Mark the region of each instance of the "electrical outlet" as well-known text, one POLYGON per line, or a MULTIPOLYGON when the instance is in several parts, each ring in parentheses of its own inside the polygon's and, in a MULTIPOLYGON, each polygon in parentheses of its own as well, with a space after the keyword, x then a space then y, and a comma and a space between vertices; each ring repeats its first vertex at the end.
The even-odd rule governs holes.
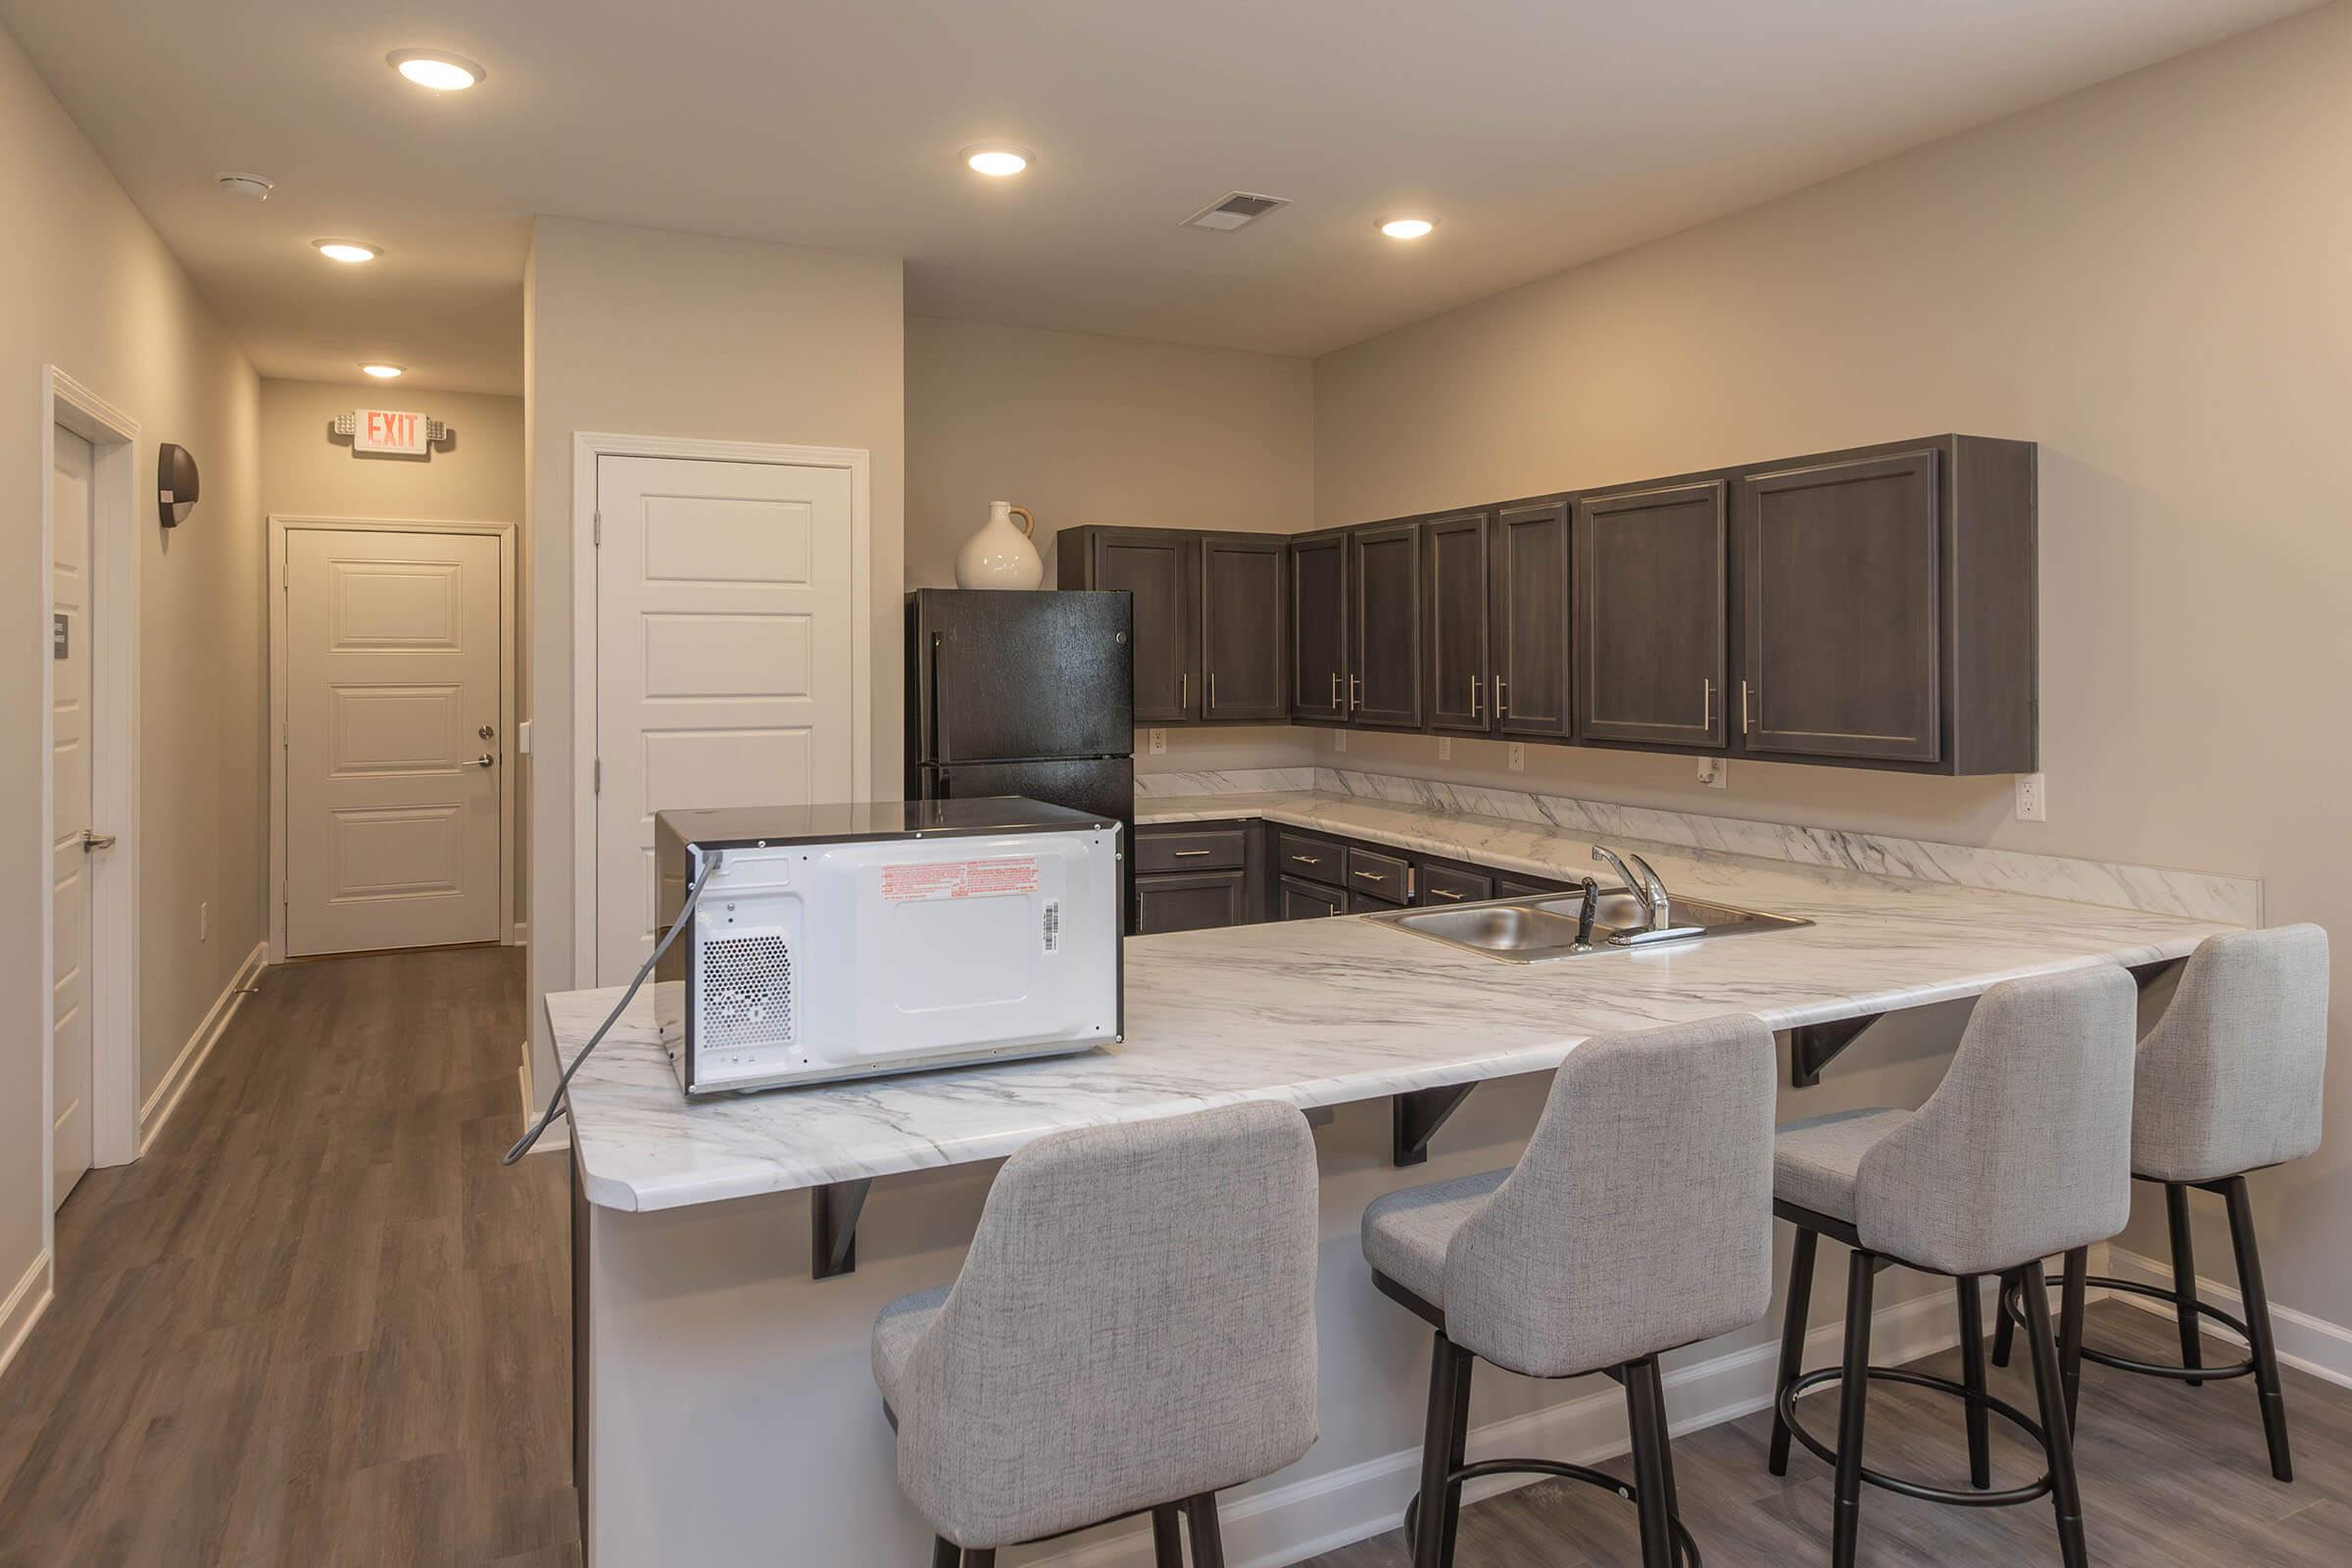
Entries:
POLYGON ((1523 743, 1513 741, 1508 745, 1508 769, 1514 772, 1524 771, 1525 763, 1525 747, 1523 743))
POLYGON ((2018 820, 2038 822, 2046 820, 2046 788, 2044 775, 2039 772, 2017 775, 2015 780, 2016 796, 2015 815, 2018 820))
POLYGON ((1162 728, 1151 728, 1148 732, 1148 753, 1154 756, 1166 754, 1166 730, 1162 728))
POLYGON ((1339 753, 1347 753, 1348 736, 1345 730, 1334 732, 1334 739, 1335 751, 1339 753))
POLYGON ((1438 741, 1438 757, 1440 760, 1447 760, 1451 759, 1452 753, 1452 741, 1450 737, 1440 737, 1438 741))
POLYGON ((199 943, 209 941, 210 927, 210 906, 208 902, 199 904, 199 943))
POLYGON ((1728 788, 1728 760, 1713 758, 1702 758, 1697 760, 1696 779, 1704 786, 1720 789, 1728 788))

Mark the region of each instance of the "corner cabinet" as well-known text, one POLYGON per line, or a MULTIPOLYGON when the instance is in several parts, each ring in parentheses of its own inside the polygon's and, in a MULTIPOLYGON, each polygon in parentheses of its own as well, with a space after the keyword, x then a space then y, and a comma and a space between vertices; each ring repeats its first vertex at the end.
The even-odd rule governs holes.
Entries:
POLYGON ((1133 596, 1134 721, 1140 726, 1286 722, 1288 715, 1286 641, 1287 604, 1285 535, 1087 526, 1063 531, 1056 539, 1056 586, 1063 589, 1125 590, 1133 596))

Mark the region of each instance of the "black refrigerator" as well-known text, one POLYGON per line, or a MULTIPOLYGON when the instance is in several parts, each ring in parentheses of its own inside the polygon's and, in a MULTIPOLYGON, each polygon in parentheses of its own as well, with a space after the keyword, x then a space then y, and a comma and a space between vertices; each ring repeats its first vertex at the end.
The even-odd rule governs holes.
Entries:
POLYGON ((1134 825, 1132 596, 1127 592, 920 589, 906 595, 906 798, 914 801, 1012 795, 1116 818, 1123 824, 1131 904, 1134 825))

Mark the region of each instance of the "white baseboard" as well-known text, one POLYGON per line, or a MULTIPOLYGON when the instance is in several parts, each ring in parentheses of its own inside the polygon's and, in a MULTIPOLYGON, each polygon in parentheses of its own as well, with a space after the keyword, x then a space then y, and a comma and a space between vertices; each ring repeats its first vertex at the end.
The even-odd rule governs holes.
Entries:
POLYGON ((139 1148, 143 1155, 175 1108, 266 963, 267 945, 258 942, 216 1000, 158 1086, 141 1106, 139 1148))
POLYGON ((36 1255, 27 1271, 0 1304, 0 1376, 4 1376, 34 1325, 44 1313, 53 1299, 50 1252, 44 1251, 36 1255))
MULTIPOLYGON (((1228 1556, 1235 1568, 1278 1568, 1400 1526, 1404 1509, 1418 1486, 1421 1455, 1416 1446, 1231 1501, 1219 1511, 1228 1556)), ((1469 1459, 1532 1455, 1589 1465, 1627 1451, 1623 1396, 1615 1384, 1598 1379, 1594 1393, 1473 1430, 1468 1445, 1469 1459)), ((1766 1409, 1776 1396, 1778 1340, 1677 1368, 1664 1379, 1670 1426, 1677 1433, 1695 1431, 1766 1409)), ((1901 1364, 1953 1348, 1959 1341, 1956 1315, 1949 1290, 1936 1290, 1874 1313, 1872 1348, 1875 1365, 1901 1364)), ((1141 1528, 1039 1560, 1042 1568, 1146 1568, 1152 1556, 1148 1529, 1141 1528)), ((1834 1363, 1842 1350, 1842 1321, 1812 1328, 1808 1336, 1806 1365, 1834 1363)), ((1544 1478, 1499 1476, 1472 1483, 1464 1489, 1465 1501, 1492 1496, 1544 1478)))
MULTIPOLYGON (((2352 1388, 2352 1330, 2272 1301, 2270 1313, 2279 1361, 2338 1386, 2352 1388)), ((2116 1278, 2172 1289, 2173 1275, 2171 1264, 2111 1245, 2105 1271, 2116 1278)), ((2196 1285, 2201 1298, 2242 1319, 2244 1299, 2236 1288, 2200 1276, 2196 1285)), ((2125 1293, 2109 1293, 2112 1298, 2172 1321, 2175 1313, 2168 1303, 2125 1293)))
MULTIPOLYGON (((526 1132, 539 1113, 539 1101, 534 1089, 533 1056, 531 1043, 527 1035, 522 1044, 518 1078, 520 1093, 522 1126, 526 1132)), ((534 1153, 565 1151, 569 1149, 569 1119, 567 1115, 554 1122, 532 1148, 534 1153)))

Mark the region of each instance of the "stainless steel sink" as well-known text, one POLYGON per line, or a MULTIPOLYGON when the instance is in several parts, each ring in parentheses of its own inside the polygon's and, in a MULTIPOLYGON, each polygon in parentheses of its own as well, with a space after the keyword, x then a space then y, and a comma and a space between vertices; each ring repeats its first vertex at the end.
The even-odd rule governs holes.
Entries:
POLYGON ((1628 889, 1622 887, 1601 891, 1590 945, 1576 943, 1581 896, 1551 895, 1537 899, 1499 900, 1436 908, 1406 909, 1367 916, 1368 920, 1504 961, 1533 962, 1811 925, 1809 920, 1678 897, 1671 901, 1673 924, 1663 930, 1650 930, 1642 906, 1628 889))

